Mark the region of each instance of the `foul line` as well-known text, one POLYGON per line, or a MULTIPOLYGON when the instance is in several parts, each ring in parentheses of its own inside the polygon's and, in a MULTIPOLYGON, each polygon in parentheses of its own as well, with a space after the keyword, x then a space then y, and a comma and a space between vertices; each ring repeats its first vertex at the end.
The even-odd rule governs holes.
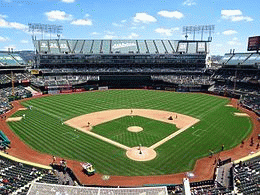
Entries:
POLYGON ((194 121, 196 122, 190 124, 183 128, 175 132, 163 139, 151 146, 148 148, 154 149, 158 147, 171 139, 179 134, 183 132, 187 129, 189 128, 198 122, 200 121, 198 120, 194 121))
POLYGON ((77 127, 79 128, 76 128, 84 132, 85 133, 86 133, 92 136, 104 141, 112 144, 123 149, 128 150, 131 148, 124 145, 114 141, 102 136, 97 134, 90 131, 86 131, 85 129, 77 127))

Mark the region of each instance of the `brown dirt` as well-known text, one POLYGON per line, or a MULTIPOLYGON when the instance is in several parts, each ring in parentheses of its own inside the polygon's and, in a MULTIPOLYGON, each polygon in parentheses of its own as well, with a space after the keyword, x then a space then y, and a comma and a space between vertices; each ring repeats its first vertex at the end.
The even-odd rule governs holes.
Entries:
POLYGON ((245 113, 234 113, 235 116, 245 117, 249 117, 249 115, 245 113))
POLYGON ((149 161, 155 158, 157 154, 156 154, 155 150, 151 149, 152 148, 142 147, 134 147, 132 148, 128 150, 127 149, 126 156, 129 158, 135 161, 149 161))
POLYGON ((227 107, 233 107, 233 105, 227 104, 229 105, 224 105, 227 107))
POLYGON ((18 110, 20 111, 21 110, 27 110, 27 108, 19 108, 18 110))
POLYGON ((143 128, 138 126, 131 126, 127 128, 128 131, 133 132, 138 132, 143 131, 143 128))
POLYGON ((13 122, 22 120, 22 117, 11 117, 13 118, 8 118, 7 117, 6 122, 10 122, 13 121, 13 122))
POLYGON ((66 124, 74 128, 80 129, 84 129, 87 127, 89 122, 91 126, 95 126, 112 120, 126 116, 140 116, 172 124, 175 124, 177 128, 183 128, 198 120, 192 117, 185 115, 182 114, 165 111, 160 110, 144 109, 132 109, 132 113, 130 109, 119 109, 115 110, 108 110, 97 112, 87 114, 76 117, 66 121, 65 124, 66 124), (171 115, 173 119, 174 120, 168 120, 168 119, 171 115))
MULTIPOLYGON (((256 149, 257 138, 260 133, 260 122, 257 120, 258 116, 254 113, 248 110, 237 105, 237 100, 233 99, 232 98, 231 103, 233 106, 246 113, 250 116, 253 123, 253 131, 251 135, 244 141, 244 143, 230 150, 221 152, 220 154, 215 154, 212 158, 206 157, 198 160, 195 165, 194 170, 192 171, 195 176, 189 180, 192 181, 190 182, 212 179, 215 167, 214 162, 216 158, 226 159, 231 157, 232 161, 243 157, 248 155, 253 152, 260 151, 256 149), (255 144, 251 147, 250 144, 251 136, 255 140, 255 144)), ((67 160, 69 166, 74 172, 82 184, 83 183, 89 185, 97 185, 120 186, 140 186, 146 184, 177 184, 182 183, 182 179, 186 176, 185 173, 173 174, 169 175, 151 176, 138 176, 134 177, 122 176, 110 176, 108 180, 104 180, 104 175, 100 174, 96 174, 93 176, 89 177, 84 174, 80 165, 80 162, 72 160, 67 160)), ((29 161, 42 164, 47 165, 52 161, 52 156, 47 154, 43 154, 33 150, 29 146, 24 143, 11 131, 6 123, 3 119, 0 119, 0 128, 7 136, 11 141, 11 149, 8 150, 9 154, 18 158, 29 161)), ((18 101, 14 101, 13 104, 14 108, 5 115, 8 117, 14 113, 20 108, 22 108, 18 101)), ((61 160, 61 158, 57 157, 57 161, 61 160)))

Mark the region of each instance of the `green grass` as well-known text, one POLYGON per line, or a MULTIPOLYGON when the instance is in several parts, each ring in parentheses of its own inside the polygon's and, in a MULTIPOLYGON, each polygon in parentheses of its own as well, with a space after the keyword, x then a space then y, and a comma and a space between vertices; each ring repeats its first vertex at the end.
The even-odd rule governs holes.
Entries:
POLYGON ((108 122, 95 126, 92 131, 103 136, 129 147, 139 146, 140 143, 143 146, 149 147, 159 141, 178 130, 175 125, 169 124, 162 122, 138 116, 127 116, 108 122), (130 132, 126 129, 131 126, 138 126, 143 128, 143 131, 139 132, 130 132))
MULTIPOLYGON (((34 149, 40 152, 80 161, 87 161, 92 162, 99 173, 111 175, 149 175, 172 174, 192 170, 196 160, 209 154, 209 150, 219 152, 223 143, 226 149, 230 149, 240 143, 251 132, 252 128, 251 120, 246 117, 240 117, 234 116, 233 112, 239 112, 234 108, 225 106, 230 100, 203 94, 165 92, 161 91, 137 90, 110 90, 108 91, 90 92, 78 94, 73 94, 59 95, 29 100, 21 103, 25 106, 32 105, 34 109, 16 112, 13 116, 21 116, 26 113, 26 119, 18 122, 8 122, 10 128, 27 144, 34 149), (194 117, 200 119, 200 122, 167 142, 156 148, 157 156, 154 160, 145 162, 138 162, 128 159, 125 154, 125 150, 122 149, 81 132, 76 131, 72 128, 61 123, 61 119, 64 121, 79 115, 110 109, 119 109, 121 108, 134 108, 155 109, 176 112, 194 117)), ((94 128, 98 133, 129 146, 134 146, 141 141, 134 139, 125 139, 128 135, 117 138, 116 133, 109 130, 111 125, 107 123, 94 128)), ((153 120, 154 126, 150 125, 149 132, 151 134, 148 140, 141 139, 143 143, 148 146, 155 142, 157 138, 166 136, 176 129, 165 129, 164 123, 157 124, 153 120), (163 129, 163 132, 156 130, 159 128, 163 129)), ((128 121, 128 117, 119 119, 128 121)), ((138 117, 138 121, 146 120, 138 117)), ((125 121, 120 128, 127 124, 125 121)), ((148 121, 142 125, 149 125, 148 121)))

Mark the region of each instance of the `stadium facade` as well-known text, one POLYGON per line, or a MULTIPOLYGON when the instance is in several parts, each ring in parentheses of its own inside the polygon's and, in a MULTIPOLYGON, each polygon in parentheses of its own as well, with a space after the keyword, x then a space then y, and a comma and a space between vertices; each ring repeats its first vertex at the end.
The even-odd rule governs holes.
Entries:
POLYGON ((168 40, 72 40, 68 39, 56 40, 33 40, 37 55, 36 62, 36 68, 49 67, 49 68, 58 67, 79 67, 81 66, 98 67, 171 67, 180 68, 184 66, 192 66, 201 68, 205 66, 205 59, 208 52, 209 42, 207 41, 196 41, 184 40, 180 41, 168 40))

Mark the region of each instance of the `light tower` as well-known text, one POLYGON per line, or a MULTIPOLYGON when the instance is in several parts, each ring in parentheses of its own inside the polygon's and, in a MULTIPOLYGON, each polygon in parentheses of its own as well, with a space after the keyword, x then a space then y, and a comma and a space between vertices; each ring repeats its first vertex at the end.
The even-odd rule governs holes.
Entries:
POLYGON ((183 34, 185 34, 185 38, 187 41, 189 33, 190 34, 193 34, 193 40, 195 40, 196 36, 196 34, 201 34, 201 41, 203 41, 203 35, 204 33, 208 33, 208 40, 206 41, 212 41, 212 35, 210 35, 214 32, 215 28, 215 25, 196 25, 194 26, 184 26, 183 29, 183 34))
POLYGON ((38 32, 42 34, 42 40, 44 37, 44 33, 49 33, 50 37, 51 40, 51 33, 56 34, 60 36, 60 34, 62 34, 63 27, 60 25, 51 25, 47 24, 33 23, 29 23, 28 25, 29 29, 30 30, 28 31, 33 33, 33 38, 34 36, 35 31, 36 33, 38 32))

